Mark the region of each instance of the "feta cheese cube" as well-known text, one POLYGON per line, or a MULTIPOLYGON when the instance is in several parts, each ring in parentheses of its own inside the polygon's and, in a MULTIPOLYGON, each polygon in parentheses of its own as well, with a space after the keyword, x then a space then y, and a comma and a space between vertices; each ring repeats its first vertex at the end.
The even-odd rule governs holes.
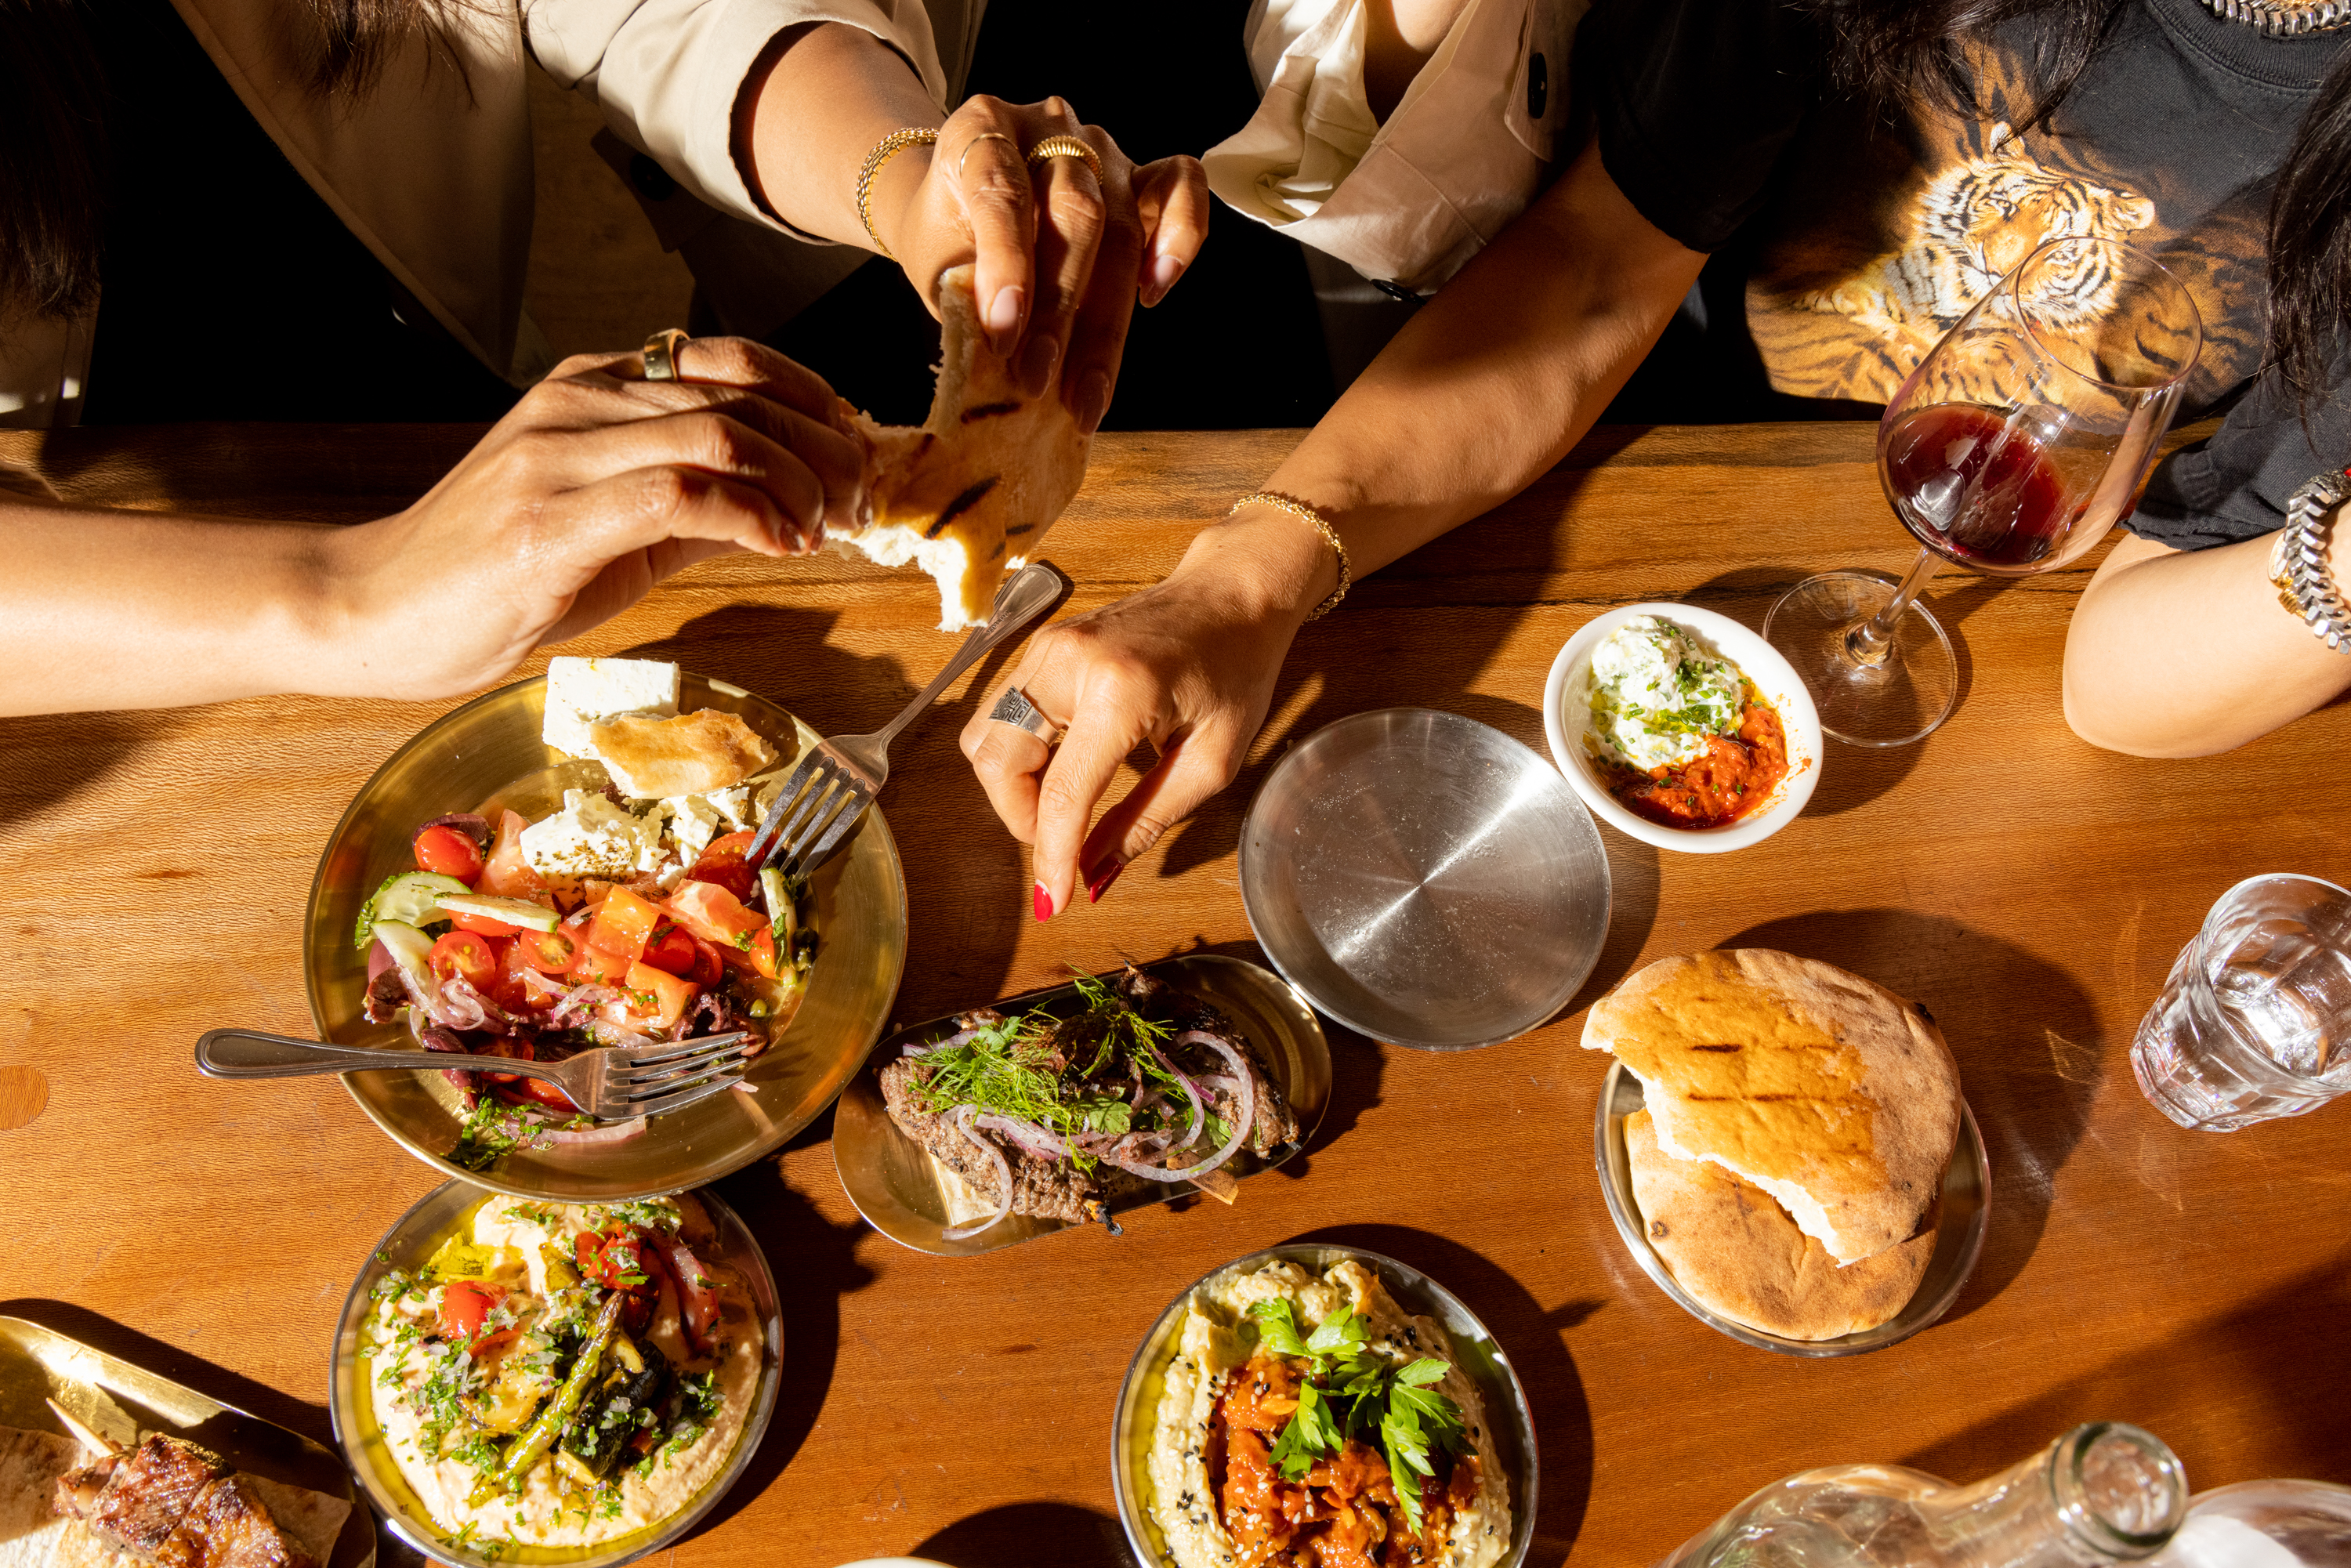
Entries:
POLYGON ((566 791, 563 810, 524 829, 519 840, 525 860, 541 874, 572 878, 590 876, 619 879, 658 869, 665 859, 658 812, 642 818, 614 804, 603 795, 576 789, 566 791))
POLYGON ((549 661, 542 739, 548 745, 572 757, 595 758, 589 729, 596 723, 621 714, 643 712, 668 717, 676 715, 681 669, 674 663, 639 660, 558 657, 549 661))
POLYGON ((723 819, 720 811, 707 797, 692 795, 667 799, 660 804, 669 815, 668 831, 686 866, 690 866, 716 834, 723 819))

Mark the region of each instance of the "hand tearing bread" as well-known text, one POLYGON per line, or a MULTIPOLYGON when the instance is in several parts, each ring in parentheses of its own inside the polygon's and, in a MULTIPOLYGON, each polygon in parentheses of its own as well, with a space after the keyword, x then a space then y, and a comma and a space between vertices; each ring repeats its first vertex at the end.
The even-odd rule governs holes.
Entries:
POLYGON ((1084 475, 1091 441, 1053 386, 1032 399, 1021 390, 1014 367, 990 347, 980 322, 968 264, 941 276, 942 358, 930 416, 922 427, 883 426, 859 412, 853 427, 865 446, 865 518, 853 530, 828 529, 828 542, 852 545, 883 567, 916 562, 938 581, 944 632, 985 622, 1006 571, 1025 561, 1077 491, 1084 475))

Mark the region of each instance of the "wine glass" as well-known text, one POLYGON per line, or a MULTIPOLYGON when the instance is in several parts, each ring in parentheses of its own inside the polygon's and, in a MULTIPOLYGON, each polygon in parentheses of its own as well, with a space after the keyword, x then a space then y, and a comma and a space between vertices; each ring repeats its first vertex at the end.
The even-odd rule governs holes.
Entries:
POLYGON ((1943 628, 1916 598, 1940 559, 1999 576, 2019 577, 2064 567, 2100 541, 2134 505, 2201 350, 2201 320, 2189 290, 2152 256, 2116 239, 2076 235, 2047 241, 2010 272, 1949 331, 1898 388, 1881 418, 1876 460, 1887 501, 1924 549, 1898 583, 1877 572, 1834 571, 1806 578, 1778 601, 1765 622, 1764 637, 1794 665, 1814 697, 1824 732, 1850 744, 1888 747, 1921 740, 1947 717, 1958 691, 1957 660, 1943 628))

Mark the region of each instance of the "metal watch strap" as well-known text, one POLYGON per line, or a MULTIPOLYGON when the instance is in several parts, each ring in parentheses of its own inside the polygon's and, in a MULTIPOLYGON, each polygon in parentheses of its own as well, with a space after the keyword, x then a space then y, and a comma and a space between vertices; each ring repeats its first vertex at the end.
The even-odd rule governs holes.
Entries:
POLYGON ((2294 493, 2287 506, 2287 521, 2280 544, 2285 580, 2303 622, 2333 651, 2351 653, 2351 612, 2335 581, 2329 556, 2333 510, 2351 498, 2351 477, 2341 472, 2328 472, 2315 476, 2294 493))

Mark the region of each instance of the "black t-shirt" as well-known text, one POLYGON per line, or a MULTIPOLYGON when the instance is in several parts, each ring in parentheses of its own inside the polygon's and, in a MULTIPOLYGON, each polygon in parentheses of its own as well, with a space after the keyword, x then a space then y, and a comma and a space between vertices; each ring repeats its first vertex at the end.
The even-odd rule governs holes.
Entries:
POLYGON ((99 302, 82 423, 120 424, 204 420, 316 422, 474 421, 497 418, 518 395, 434 322, 302 178, 246 109, 168 0, 115 0, 90 28, 108 81, 109 188, 99 302))
MULTIPOLYGON (((2314 474, 2351 460, 2351 355, 2305 428, 2298 401, 2266 372, 2266 215, 2271 183, 2317 89, 2351 35, 2275 39, 2213 15, 2197 0, 2132 0, 2049 127, 2019 134, 2042 26, 2028 17, 1989 34, 1972 61, 1983 120, 1922 110, 1890 127, 1823 87, 1826 46, 1814 18, 1784 0, 1597 0, 1579 31, 1576 68, 1610 175, 1648 222, 1713 259, 1661 361, 1701 399, 1877 404, 1998 278, 2048 237, 2105 235, 2153 250, 2196 296, 2207 338, 2183 419, 2226 411, 2220 432, 2161 465, 2128 528, 2182 549, 2226 543, 2277 529, 2288 495, 2314 474)), ((1664 395, 1652 366, 1648 392, 1664 395)))
MULTIPOLYGON (((1311 425, 1335 398, 1312 287, 1296 241, 1219 208, 1196 261, 1158 307, 1134 311, 1122 370, 1103 428, 1116 430, 1244 428, 1311 425)), ((1241 36, 1249 0, 1197 0, 1180 7, 1105 5, 1076 8, 1042 0, 988 0, 967 89, 1021 104, 1061 93, 1082 120, 1102 125, 1138 165, 1183 152, 1196 156, 1254 115, 1259 102, 1241 36)), ((871 261, 769 339, 778 349, 821 370, 841 394, 883 420, 919 423, 928 412, 928 390, 904 377, 903 366, 936 354, 937 329, 894 262, 871 261)))

